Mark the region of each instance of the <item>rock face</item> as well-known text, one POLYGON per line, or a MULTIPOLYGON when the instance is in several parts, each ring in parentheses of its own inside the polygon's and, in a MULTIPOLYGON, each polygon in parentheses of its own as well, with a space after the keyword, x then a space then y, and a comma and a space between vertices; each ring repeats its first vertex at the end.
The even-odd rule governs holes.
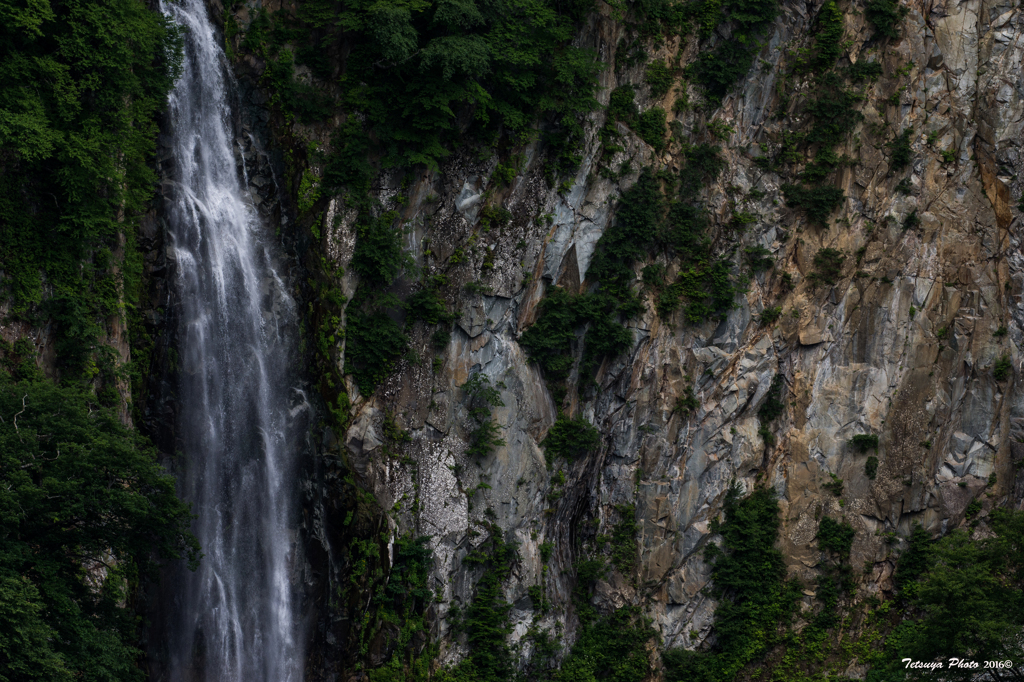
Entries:
MULTIPOLYGON (((544 628, 559 622, 570 644, 576 625, 570 597, 578 528, 585 522, 608 534, 625 505, 636 505, 638 574, 612 576, 598 585, 595 599, 605 605, 641 604, 668 646, 696 646, 709 634, 715 603, 702 592, 709 578, 701 553, 732 480, 747 490, 762 482, 778 491, 782 510, 781 546, 792 574, 810 581, 821 556, 814 539, 822 516, 842 517, 856 529, 851 564, 866 567, 859 595, 892 589, 893 546, 883 534, 907 535, 914 523, 937 535, 963 524, 968 503, 1020 505, 1024 486, 1014 469, 1024 443, 1024 394, 1019 390, 1024 312, 1024 267, 1015 199, 1022 191, 1024 15, 1009 2, 909 2, 901 39, 873 40, 860 3, 843 9, 850 62, 879 61, 886 75, 866 85, 861 121, 837 151, 851 158, 831 176, 847 197, 824 228, 788 206, 780 187, 790 179, 756 160, 779 149, 785 133, 800 126, 798 102, 813 81, 788 75, 787 50, 807 45, 820 5, 785 5, 771 28, 756 65, 718 105, 676 115, 684 134, 697 141, 716 117, 732 127, 722 145, 727 170, 703 195, 720 233, 738 203, 758 218, 739 239, 740 247, 765 246, 776 259, 773 269, 756 274, 726 319, 697 326, 685 324, 680 313, 662 319, 648 299, 646 313, 630 322, 631 351, 600 365, 593 393, 570 391, 563 408, 598 427, 602 446, 588 458, 561 465, 567 478, 559 498, 541 444, 561 408, 519 341, 550 284, 583 292, 596 243, 615 218, 617 198, 646 166, 679 168, 678 152, 657 152, 620 123, 624 143, 608 166, 628 161, 632 171, 613 180, 598 173, 604 111, 587 120, 584 157, 572 187, 559 193, 544 181, 538 146, 525 149, 526 169, 508 187, 489 184, 496 162, 456 153, 438 172, 420 172, 405 188, 399 174, 381 174, 376 198, 407 225, 406 250, 428 274, 439 272, 461 248, 466 261, 448 270, 447 306, 461 314, 445 350, 436 354, 422 322, 410 328, 412 352, 371 396, 350 385, 352 419, 346 434, 327 434, 324 450, 335 448, 390 517, 391 534, 427 535, 434 557, 430 585, 439 597, 433 615, 443 663, 457 661, 465 652, 445 618, 452 606, 469 604, 479 572, 462 561, 484 538, 473 530, 492 521, 519 547, 519 560, 504 590, 513 607, 513 643, 523 637, 536 609, 527 591, 542 580, 541 544, 555 545, 545 580, 553 609, 538 622, 544 628), (472 423, 460 386, 476 371, 500 387, 501 406, 494 411, 505 444, 479 462, 465 455, 472 423), (758 413, 776 376, 783 376, 784 413, 769 426, 776 443, 765 445, 758 413), (815 255, 825 247, 846 253, 839 279, 831 286, 814 282, 815 255), (507 208, 513 219, 501 229, 479 230, 483 205, 507 208), (892 139, 910 129, 910 166, 893 173, 892 139), (397 453, 387 445, 386 419, 411 435, 397 453), (685 416, 672 408, 691 384, 701 406, 685 416), (878 450, 861 451, 847 444, 857 434, 877 434, 878 450), (781 307, 777 323, 761 324, 763 310, 781 307), (878 458, 877 476, 868 479, 864 466, 871 455, 878 458), (825 486, 841 478, 841 495, 825 486)), ((326 197, 322 255, 346 273, 339 286, 349 299, 359 281, 349 267, 355 241, 352 216, 339 197, 326 197)), ((604 4, 578 38, 611 65, 624 29, 604 4)), ((671 111, 676 91, 653 103, 640 66, 601 72, 601 103, 618 84, 636 84, 641 110, 657 104, 671 111)), ((330 519, 331 478, 311 478, 311 515, 330 519)), ((695 60, 696 39, 667 40, 651 58, 695 60)), ((303 128, 305 138, 328 142, 331 126, 303 128)), ((312 531, 329 555, 332 542, 312 531)))

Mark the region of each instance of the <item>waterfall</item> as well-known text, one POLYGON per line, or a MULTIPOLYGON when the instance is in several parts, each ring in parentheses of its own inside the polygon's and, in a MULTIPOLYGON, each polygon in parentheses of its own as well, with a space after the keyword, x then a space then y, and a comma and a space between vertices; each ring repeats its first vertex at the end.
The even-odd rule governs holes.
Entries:
POLYGON ((297 368, 297 311, 275 262, 274 232, 260 221, 240 177, 233 148, 230 71, 202 0, 161 0, 161 11, 184 30, 184 71, 169 98, 169 117, 175 170, 167 208, 168 236, 177 266, 173 285, 178 302, 178 466, 181 492, 198 516, 194 528, 205 556, 195 573, 183 572, 173 580, 162 649, 166 657, 159 677, 174 682, 301 682, 303 665, 295 571, 301 560, 295 529, 298 515, 298 461, 304 442, 306 411, 297 368))

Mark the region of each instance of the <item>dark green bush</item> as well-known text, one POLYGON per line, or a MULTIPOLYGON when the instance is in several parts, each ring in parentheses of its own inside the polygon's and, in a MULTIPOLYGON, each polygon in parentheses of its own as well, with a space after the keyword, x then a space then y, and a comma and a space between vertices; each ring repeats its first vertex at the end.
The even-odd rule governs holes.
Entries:
POLYGON ((586 324, 591 325, 584 337, 585 347, 580 374, 587 375, 595 369, 598 362, 605 356, 619 354, 628 349, 632 341, 632 335, 617 320, 619 309, 612 298, 598 294, 584 294, 573 296, 558 287, 551 287, 540 304, 536 322, 521 335, 520 341, 532 360, 538 362, 549 381, 565 381, 573 364, 572 348, 578 330, 586 324))
POLYGON ((700 403, 695 394, 692 385, 686 387, 682 395, 677 397, 672 411, 684 416, 694 412, 700 407, 700 403))
POLYGON ((893 171, 901 170, 909 165, 912 156, 911 143, 913 132, 911 128, 905 129, 896 137, 889 144, 892 154, 890 165, 893 171))
POLYGON ((877 62, 867 62, 862 59, 846 68, 847 77, 852 81, 875 80, 882 75, 883 71, 881 64, 877 62))
POLYGON ((713 50, 702 52, 695 63, 690 67, 693 80, 703 86, 711 100, 719 100, 726 95, 736 82, 748 72, 756 54, 750 45, 746 45, 735 40, 728 40, 718 44, 713 50))
POLYGON ((874 456, 869 456, 865 464, 865 474, 871 481, 876 479, 879 462, 878 458, 874 456))
MULTIPOLYGON (((421 320, 432 325, 452 322, 457 316, 453 313, 449 312, 443 299, 435 288, 429 286, 415 293, 406 303, 406 307, 411 317, 421 320)), ((441 345, 447 345, 447 338, 445 343, 441 345)))
POLYGON ((630 124, 636 119, 638 112, 635 102, 635 92, 632 86, 628 85, 624 85, 616 88, 611 92, 607 109, 607 114, 610 119, 630 124))
POLYGON ((1003 381, 1011 375, 1012 371, 1012 363, 1009 354, 1005 354, 996 360, 993 366, 993 376, 996 381, 1003 381))
POLYGON ((841 189, 834 187, 820 187, 806 188, 800 185, 790 184, 784 184, 781 189, 786 199, 787 206, 804 209, 812 221, 821 225, 826 225, 829 217, 842 203, 845 197, 841 189))
POLYGON ((829 473, 830 481, 821 486, 837 497, 841 497, 844 487, 844 480, 833 474, 829 473))
POLYGON ((760 316, 759 320, 762 326, 768 326, 780 319, 782 312, 782 306, 770 306, 764 308, 760 316))
POLYGON ((819 69, 830 69, 843 53, 843 17, 834 0, 829 0, 822 7, 817 18, 815 41, 815 67, 819 69))
POLYGON ((712 50, 702 51, 698 59, 691 67, 691 74, 696 82, 703 86, 708 96, 713 100, 720 100, 740 78, 747 74, 760 47, 754 36, 764 30, 778 14, 778 0, 736 0, 721 2, 724 10, 719 14, 719 2, 712 0, 699 5, 702 36, 708 37, 714 25, 721 21, 733 22, 735 28, 732 39, 719 42, 712 50))
POLYGON ((816 283, 823 283, 831 286, 837 284, 842 275, 842 267, 845 260, 845 256, 841 251, 831 248, 823 248, 818 251, 814 258, 815 271, 808 276, 808 279, 816 283))
POLYGON ((653 107, 639 115, 634 128, 640 138, 660 152, 665 146, 665 137, 667 133, 666 112, 659 107, 653 107))
POLYGON ((843 560, 848 560, 855 533, 853 527, 844 521, 836 521, 826 516, 821 519, 816 537, 822 550, 833 552, 843 560))
MULTIPOLYGON (((352 374, 361 393, 369 397, 408 349, 408 340, 397 320, 402 304, 392 296, 383 293, 396 279, 402 271, 412 266, 411 258, 402 249, 402 232, 394 226, 395 212, 387 212, 374 219, 364 219, 361 214, 357 228, 357 238, 352 260, 352 268, 360 277, 360 285, 346 311, 345 374, 352 374)), ((443 303, 428 298, 432 294, 418 294, 414 302, 414 311, 442 320, 445 315, 443 303)))
POLYGON ((505 388, 504 382, 500 382, 492 386, 488 377, 480 372, 476 372, 460 387, 469 400, 467 406, 470 417, 476 422, 477 426, 469 435, 469 446, 465 454, 477 459, 488 456, 498 447, 506 444, 498 435, 501 429, 491 416, 491 408, 504 406, 498 389, 505 388))
POLYGON ((645 70, 645 82, 650 86, 652 98, 659 99, 668 93, 675 80, 674 72, 662 61, 658 60, 648 64, 645 70))
POLYGON ((877 435, 873 434, 857 434, 848 440, 849 445, 862 453, 866 452, 870 449, 877 450, 879 443, 879 439, 877 435))
POLYGON ((556 421, 540 444, 545 450, 546 456, 550 462, 555 458, 564 458, 570 460, 578 459, 596 450, 600 444, 600 434, 597 429, 588 422, 581 416, 572 419, 560 413, 556 421))
POLYGON ((594 609, 588 605, 581 617, 583 624, 571 651, 553 677, 554 682, 581 682, 589 680, 607 680, 617 682, 643 682, 650 679, 652 669, 648 645, 658 635, 638 607, 623 607, 602 618, 596 617, 589 613, 594 609))
POLYGON ((752 271, 757 272, 769 269, 774 265, 774 259, 770 250, 762 246, 755 246, 745 248, 745 258, 752 271))
POLYGON ((806 138, 807 143, 820 145, 822 149, 832 149, 845 141, 847 136, 859 122, 863 120, 863 114, 854 107, 863 99, 863 95, 845 89, 838 74, 833 72, 820 76, 815 84, 817 94, 807 106, 806 111, 812 118, 814 122, 806 138))
POLYGON ((616 510, 620 516, 620 520, 614 527, 611 538, 611 562, 623 576, 630 578, 635 570, 638 562, 637 540, 640 529, 636 521, 636 512, 635 505, 617 505, 616 510))
MULTIPOLYGON (((390 374, 395 365, 408 349, 408 338, 404 333, 401 326, 388 315, 385 305, 374 305, 374 299, 357 296, 346 310, 345 336, 346 340, 345 373, 352 375, 361 393, 366 396, 372 395, 377 386, 390 374)), ((394 308, 398 305, 397 301, 392 301, 394 308)))
POLYGON ((877 34, 889 38, 900 38, 899 26, 909 11, 908 7, 901 6, 897 0, 869 0, 866 7, 866 15, 868 20, 873 26, 877 34))
POLYGON ((764 402, 758 412, 758 417, 762 423, 768 423, 773 421, 780 417, 783 413, 785 408, 785 404, 782 399, 782 394, 785 384, 784 377, 780 374, 776 374, 773 378, 764 402))
POLYGON ((503 540, 499 526, 491 525, 489 539, 465 558, 464 563, 485 567, 484 574, 477 583, 473 599, 466 612, 465 629, 470 655, 452 670, 443 672, 439 679, 454 682, 506 682, 512 678, 513 671, 512 653, 507 641, 511 628, 508 621, 512 606, 505 598, 502 584, 510 577, 513 563, 516 559, 516 549, 514 545, 503 540))
POLYGON ((791 618, 800 595, 799 584, 787 580, 783 555, 775 546, 778 537, 779 511, 774 490, 759 487, 746 498, 739 498, 739 489, 734 485, 725 498, 725 523, 713 522, 712 531, 722 535, 722 547, 710 543, 705 551, 706 560, 711 564, 712 594, 718 601, 714 625, 715 645, 704 651, 669 650, 663 656, 667 682, 688 682, 693 679, 708 682, 731 682, 744 666, 758 659, 780 640, 781 631, 791 618))

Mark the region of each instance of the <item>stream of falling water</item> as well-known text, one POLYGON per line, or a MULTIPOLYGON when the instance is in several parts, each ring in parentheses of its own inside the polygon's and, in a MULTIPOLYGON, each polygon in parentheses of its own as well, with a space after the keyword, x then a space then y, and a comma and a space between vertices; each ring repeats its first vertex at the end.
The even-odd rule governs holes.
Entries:
POLYGON ((169 238, 177 265, 174 285, 180 305, 178 327, 180 490, 199 516, 193 527, 205 553, 199 570, 176 579, 167 626, 165 678, 173 682, 301 682, 303 669, 297 593, 292 578, 300 550, 294 532, 298 503, 298 464, 306 419, 296 360, 297 312, 275 264, 273 235, 259 220, 241 180, 232 147, 231 80, 225 58, 202 0, 161 0, 161 11, 184 30, 184 69, 170 97, 169 115, 174 161, 172 192, 167 211, 169 238))

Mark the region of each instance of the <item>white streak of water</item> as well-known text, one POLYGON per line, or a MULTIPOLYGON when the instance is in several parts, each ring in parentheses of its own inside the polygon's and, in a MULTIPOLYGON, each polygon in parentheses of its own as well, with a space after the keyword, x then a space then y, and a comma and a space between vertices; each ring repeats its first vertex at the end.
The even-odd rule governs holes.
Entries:
POLYGON ((180 370, 178 431, 184 460, 180 489, 199 517, 193 528, 205 552, 200 568, 175 585, 173 622, 169 626, 167 677, 173 682, 301 682, 303 666, 293 571, 299 549, 292 540, 298 501, 297 462, 305 416, 304 403, 291 404, 300 393, 294 361, 296 310, 273 260, 274 245, 268 241, 236 167, 229 100, 231 84, 225 59, 202 0, 162 0, 160 10, 185 31, 184 70, 169 99, 176 176, 168 211, 169 236, 177 265, 175 288, 181 305, 179 335, 180 370))

